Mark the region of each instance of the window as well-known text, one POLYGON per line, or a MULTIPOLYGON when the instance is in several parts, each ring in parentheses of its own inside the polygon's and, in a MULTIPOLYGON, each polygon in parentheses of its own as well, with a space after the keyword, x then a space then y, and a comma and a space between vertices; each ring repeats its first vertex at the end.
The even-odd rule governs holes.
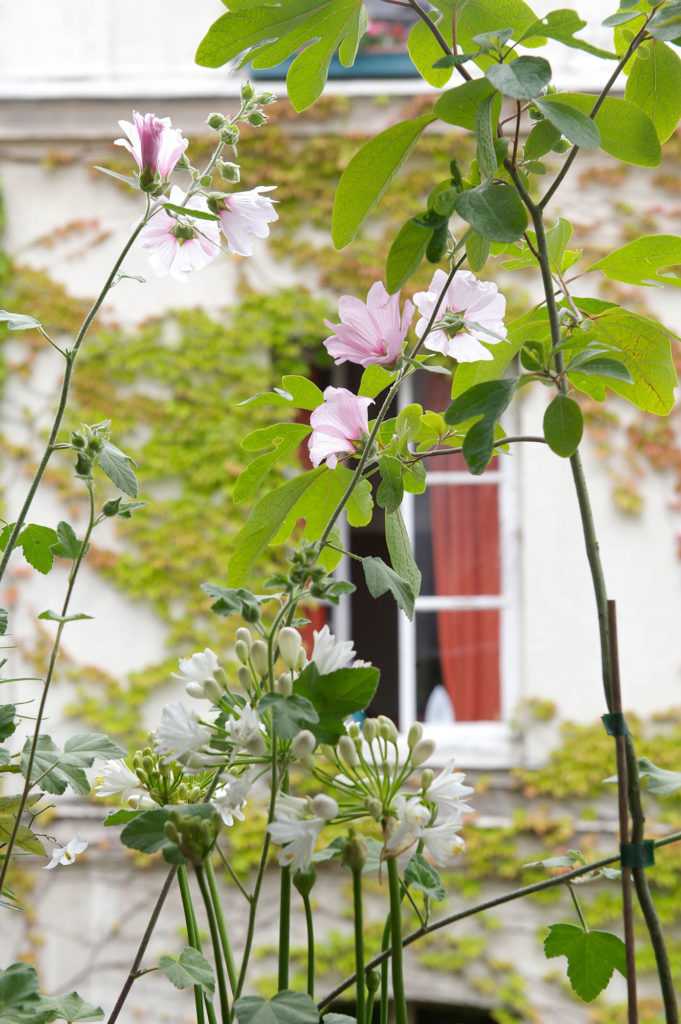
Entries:
MULTIPOLYGON (((511 763, 509 717, 516 700, 518 626, 516 620, 517 539, 513 466, 511 458, 496 459, 481 477, 472 477, 458 453, 429 458, 427 467, 428 487, 424 495, 406 495, 402 511, 423 579, 413 622, 398 612, 390 598, 373 601, 366 592, 359 565, 354 561, 348 569, 358 589, 338 623, 345 635, 353 636, 361 657, 370 659, 381 668, 383 681, 373 713, 391 714, 404 732, 413 721, 421 721, 438 744, 472 766, 501 767, 511 763)), ((430 409, 443 410, 449 402, 449 377, 420 373, 404 402, 417 401, 430 409)), ((387 559, 379 515, 369 528, 351 531, 350 549, 360 555, 378 554, 387 559)))

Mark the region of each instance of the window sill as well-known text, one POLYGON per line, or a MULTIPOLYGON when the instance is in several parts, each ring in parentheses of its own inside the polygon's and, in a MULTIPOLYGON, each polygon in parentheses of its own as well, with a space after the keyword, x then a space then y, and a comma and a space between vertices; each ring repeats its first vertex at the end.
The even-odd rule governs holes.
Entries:
POLYGON ((462 722, 443 725, 424 725, 424 736, 433 740, 436 744, 436 753, 433 760, 439 767, 454 759, 459 769, 493 770, 510 769, 520 764, 520 753, 509 724, 501 722, 462 722))

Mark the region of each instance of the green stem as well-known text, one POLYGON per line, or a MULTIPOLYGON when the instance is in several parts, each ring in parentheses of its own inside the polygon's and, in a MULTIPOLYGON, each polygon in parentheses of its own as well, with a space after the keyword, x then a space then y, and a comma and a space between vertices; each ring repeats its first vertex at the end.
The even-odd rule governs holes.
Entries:
POLYGON ((26 520, 36 493, 41 482, 54 449, 64 416, 69 396, 75 364, 79 351, 91 325, 108 294, 123 262, 142 229, 148 221, 150 212, 150 202, 147 196, 147 206, 144 215, 125 244, 105 282, 103 287, 86 316, 76 337, 73 348, 63 353, 66 364, 56 412, 44 451, 28 490, 25 500, 12 529, 3 554, 0 560, 0 581, 2 580, 10 558, 26 520))
POLYGON ((391 856, 387 861, 390 901, 391 945, 391 952, 393 996, 395 1011, 395 1024, 408 1024, 408 1017, 404 981, 401 906, 402 897, 397 859, 391 856))
POLYGON ((222 908, 220 897, 217 886, 215 874, 210 856, 205 863, 205 874, 216 917, 222 950, 232 993, 236 991, 237 977, 236 968, 222 908))
MULTIPOLYGON (((182 864, 178 869, 178 880, 185 919, 188 943, 189 946, 201 953, 201 948, 186 867, 182 864)), ((197 984, 194 988, 194 993, 197 1024, 205 1024, 203 990, 197 984)))
POLYGON ((289 982, 290 936, 291 901, 291 871, 289 867, 281 867, 280 876, 279 940, 278 957, 278 991, 288 990, 289 982))
POLYGON ((380 1010, 380 1024, 388 1024, 389 1020, 389 956, 391 927, 390 918, 390 914, 387 915, 382 938, 381 949, 382 961, 380 962, 381 972, 381 980, 380 991, 381 995, 380 1010))
MULTIPOLYGON (((26 765, 23 770, 24 783, 10 837, 3 853, 3 861, 0 873, 0 893, 3 891, 19 829, 30 791, 35 782, 32 778, 35 759, 49 691, 54 675, 62 637, 66 622, 59 621, 49 660, 42 693, 39 704, 26 765)), ((61 609, 62 620, 67 616, 75 585, 96 521, 94 501, 94 492, 92 481, 88 480, 86 484, 88 490, 89 504, 88 525, 77 557, 74 561, 70 572, 65 596, 61 609)))
POLYGON ((366 983, 364 968, 365 955, 364 950, 364 931, 363 908, 362 879, 362 868, 352 868, 352 879, 354 926, 355 970, 356 978, 356 1012, 357 1024, 367 1024, 366 1005, 366 983))
POLYGON ((315 947, 314 924, 310 898, 309 894, 302 896, 303 901, 306 925, 307 943, 307 991, 311 998, 314 998, 315 978, 315 947))
POLYGON ((211 900, 210 890, 206 880, 205 871, 202 865, 195 864, 195 871, 205 908, 212 942, 222 1019, 223 1024, 227 1024, 230 1019, 229 1003, 226 979, 220 942, 220 935, 215 913, 211 900))
POLYGON ((567 887, 577 914, 582 928, 586 933, 589 929, 580 904, 572 884, 568 881, 567 887))

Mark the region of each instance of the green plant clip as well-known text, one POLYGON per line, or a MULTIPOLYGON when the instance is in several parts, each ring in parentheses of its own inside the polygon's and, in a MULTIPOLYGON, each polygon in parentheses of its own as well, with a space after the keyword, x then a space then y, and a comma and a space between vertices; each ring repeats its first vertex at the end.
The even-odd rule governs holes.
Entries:
POLYGON ((645 868, 654 865, 655 861, 655 845, 653 840, 644 840, 639 843, 621 843, 620 848, 621 866, 631 868, 645 868))
POLYGON ((613 712, 602 715, 601 719, 605 727, 607 733, 611 736, 625 736, 629 735, 629 729, 624 714, 620 712, 613 712))

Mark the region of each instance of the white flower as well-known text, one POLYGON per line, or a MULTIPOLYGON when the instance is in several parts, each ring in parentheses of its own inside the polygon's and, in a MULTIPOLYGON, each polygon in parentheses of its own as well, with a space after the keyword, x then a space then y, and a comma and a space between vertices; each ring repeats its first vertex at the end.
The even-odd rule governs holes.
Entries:
POLYGON ((170 194, 170 202, 177 207, 185 205, 187 215, 172 215, 164 209, 157 210, 139 235, 139 246, 147 251, 152 268, 159 277, 170 275, 176 280, 184 282, 193 271, 201 269, 214 260, 221 252, 219 228, 216 221, 191 217, 192 209, 209 213, 207 202, 203 196, 195 195, 185 202, 185 194, 174 185, 170 194))
POLYGON ((170 759, 179 759, 184 756, 198 754, 211 737, 211 730, 200 722, 197 714, 178 702, 167 705, 163 708, 160 724, 155 735, 155 745, 158 752, 170 759))
POLYGON ((218 213, 223 231, 230 251, 238 255, 249 256, 253 255, 253 238, 265 239, 270 235, 269 224, 278 219, 273 200, 263 194, 274 190, 275 186, 259 186, 251 190, 233 193, 222 197, 221 208, 218 213))
POLYGON ((222 784, 215 792, 212 802, 226 826, 231 827, 235 820, 244 821, 245 817, 243 810, 249 792, 260 772, 255 766, 238 777, 227 773, 222 784))
POLYGON ((463 784, 464 773, 453 771, 455 761, 451 761, 435 778, 428 788, 426 795, 428 800, 436 804, 438 812, 438 819, 459 820, 463 813, 469 812, 473 809, 465 802, 465 798, 474 792, 474 788, 463 784))
POLYGON ((424 842, 424 847, 437 866, 443 867, 451 863, 458 853, 465 845, 464 841, 458 834, 461 827, 460 823, 446 821, 430 827, 423 828, 419 838, 424 842))
POLYGON ((245 748, 262 739, 264 727, 256 710, 247 703, 241 711, 238 717, 228 721, 226 727, 235 746, 239 749, 245 748))
MULTIPOLYGON (((435 323, 439 323, 449 314, 460 319, 461 323, 460 329, 450 336, 446 330, 441 328, 431 330, 424 343, 427 349, 445 354, 462 362, 472 362, 493 359, 492 355, 482 343, 493 344, 506 338, 507 332, 503 321, 506 309, 506 300, 493 282, 481 282, 471 271, 459 270, 449 285, 437 313, 435 323)), ((417 293, 414 297, 414 302, 422 316, 415 328, 416 336, 422 337, 435 310, 447 280, 447 275, 444 270, 438 268, 433 277, 428 291, 417 293)))
MULTIPOLYGON (((324 819, 320 818, 303 819, 299 818, 285 818, 281 819, 277 817, 267 828, 274 843, 283 847, 278 856, 278 863, 283 866, 290 866, 294 871, 307 869, 311 863, 318 837, 325 823, 324 819)), ((277 805, 277 814, 279 807, 279 799, 277 805)), ((306 806, 308 802, 302 801, 306 806)))
POLYGON ((407 849, 420 838, 424 829, 431 817, 431 812, 418 798, 409 799, 402 795, 398 795, 395 802, 395 821, 386 844, 386 849, 392 852, 400 853, 407 849))
POLYGON ((99 797, 121 796, 122 801, 127 802, 132 795, 136 797, 143 793, 138 776, 127 766, 124 760, 107 760, 103 766, 102 774, 98 779, 95 791, 99 797))
POLYGON ((211 649, 207 648, 202 652, 198 652, 189 657, 179 660, 179 673, 172 674, 174 678, 186 683, 194 682, 200 684, 210 680, 215 681, 214 674, 219 668, 219 663, 216 655, 211 649))
POLYGON ((63 847, 58 846, 52 851, 51 860, 44 868, 46 870, 51 870, 59 865, 68 866, 74 863, 78 855, 82 853, 87 849, 88 845, 87 841, 74 837, 63 847))
POLYGON ((325 675, 344 668, 351 667, 355 664, 355 649, 352 641, 338 641, 330 631, 328 625, 324 625, 321 630, 313 632, 314 643, 311 660, 316 666, 319 673, 325 675))
POLYGON ((289 794, 281 793, 277 797, 276 801, 275 816, 275 820, 292 822, 303 819, 308 807, 308 801, 304 798, 295 797, 289 794))

